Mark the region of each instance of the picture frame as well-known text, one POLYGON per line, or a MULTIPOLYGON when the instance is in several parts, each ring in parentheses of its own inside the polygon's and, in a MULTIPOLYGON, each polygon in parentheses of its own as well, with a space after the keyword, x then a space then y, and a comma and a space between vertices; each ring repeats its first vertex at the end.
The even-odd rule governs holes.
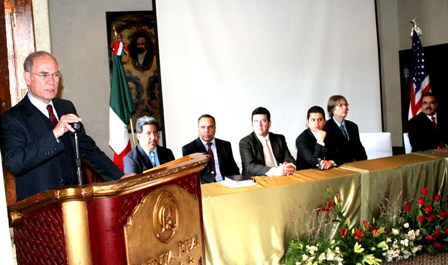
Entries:
POLYGON ((121 59, 126 75, 131 95, 135 105, 135 111, 132 117, 133 126, 139 117, 146 116, 150 116, 156 119, 159 124, 161 142, 165 144, 163 104, 162 89, 160 75, 157 32, 156 27, 156 16, 155 11, 128 11, 124 12, 106 12, 107 30, 108 37, 109 57, 110 75, 112 78, 112 53, 111 44, 119 37, 129 51, 121 59))

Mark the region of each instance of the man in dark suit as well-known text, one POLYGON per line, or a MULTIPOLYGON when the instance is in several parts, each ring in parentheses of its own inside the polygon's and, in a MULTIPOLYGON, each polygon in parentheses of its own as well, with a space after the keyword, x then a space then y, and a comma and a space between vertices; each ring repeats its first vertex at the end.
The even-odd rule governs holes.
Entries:
MULTIPOLYGON (((1 135, 1 147, 5 165, 15 176, 17 200, 22 200, 47 189, 60 187, 77 183, 77 173, 74 137, 70 132, 74 132, 72 124, 81 122, 74 106, 70 101, 55 98, 58 90, 58 86, 61 76, 56 59, 50 54, 40 50, 29 55, 24 62, 24 76, 28 89, 27 95, 15 106, 3 114, 0 121, 1 135)), ((124 175, 96 145, 81 126, 78 136, 80 156, 85 160, 99 173, 107 180, 118 179, 124 175)))
POLYGON ((199 137, 190 143, 182 147, 183 156, 198 152, 210 154, 210 159, 205 168, 201 172, 201 183, 203 184, 218 181, 222 181, 226 176, 239 175, 240 173, 239 169, 234 159, 230 142, 215 138, 216 126, 214 117, 208 114, 204 114, 198 118, 198 133, 199 137))
POLYGON ((308 110, 306 123, 308 127, 297 137, 296 142, 297 154, 296 165, 297 169, 318 168, 323 170, 331 168, 335 165, 334 161, 328 160, 326 158, 327 149, 324 142, 327 133, 323 129, 326 122, 325 119, 325 111, 319 106, 313 106, 308 110))
POLYGON ((327 158, 333 160, 338 165, 348 162, 366 160, 367 156, 364 148, 360 140, 358 126, 353 122, 346 120, 349 108, 349 105, 344 97, 340 95, 335 95, 330 97, 327 106, 327 110, 331 119, 327 120, 323 130, 326 131, 325 145, 328 149, 327 158))
POLYGON ((159 123, 152 117, 144 116, 137 119, 136 126, 137 138, 139 143, 135 148, 124 157, 124 174, 138 174, 157 166, 166 163, 175 159, 171 150, 167 148, 158 145, 159 137, 159 123))
POLYGON ((438 103, 434 94, 430 93, 427 93, 422 96, 421 101, 422 105, 421 112, 410 120, 408 127, 409 138, 413 152, 446 147, 448 132, 448 125, 446 120, 442 113, 438 112, 438 103))
POLYGON ((295 171, 295 161, 289 150, 284 136, 280 134, 275 134, 268 131, 271 125, 270 113, 265 107, 258 107, 253 111, 251 116, 252 122, 253 132, 240 140, 239 146, 243 170, 243 175, 258 176, 264 175, 271 176, 276 176, 289 175, 295 171))

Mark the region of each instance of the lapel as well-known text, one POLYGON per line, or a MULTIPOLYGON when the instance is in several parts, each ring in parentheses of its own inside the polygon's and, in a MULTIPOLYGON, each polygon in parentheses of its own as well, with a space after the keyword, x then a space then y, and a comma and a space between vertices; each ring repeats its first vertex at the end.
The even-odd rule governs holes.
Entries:
POLYGON ((254 143, 253 152, 255 153, 255 157, 259 160, 261 160, 264 165, 265 163, 265 162, 263 150, 263 146, 262 144, 254 132, 252 132, 252 138, 255 140, 251 141, 254 143))
POLYGON ((145 152, 138 143, 137 147, 137 151, 139 155, 143 161, 144 166, 148 169, 152 168, 153 166, 148 156, 145 152))
POLYGON ((53 125, 49 119, 38 109, 32 104, 28 97, 29 96, 25 96, 23 100, 21 102, 23 103, 24 115, 25 119, 32 129, 30 132, 34 133, 36 135, 44 135, 51 131, 53 127, 53 125), (42 121, 43 121, 46 126, 42 126, 42 121))
POLYGON ((194 142, 194 143, 196 150, 198 150, 200 152, 207 153, 207 151, 200 138, 198 137, 194 142))

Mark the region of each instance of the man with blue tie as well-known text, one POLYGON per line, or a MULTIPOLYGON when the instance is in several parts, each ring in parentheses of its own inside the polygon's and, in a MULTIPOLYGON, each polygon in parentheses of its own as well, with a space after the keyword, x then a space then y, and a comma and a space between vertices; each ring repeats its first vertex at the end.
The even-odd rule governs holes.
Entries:
POLYGON ((323 129, 326 133, 326 137, 324 141, 328 151, 327 152, 326 158, 334 161, 338 165, 348 162, 366 160, 367 156, 364 148, 360 140, 358 125, 346 119, 349 109, 349 105, 345 97, 338 95, 334 95, 329 98, 327 106, 327 110, 331 118, 327 121, 323 129))
POLYGON ((175 159, 174 155, 170 149, 158 145, 159 137, 159 123, 152 117, 144 116, 137 119, 136 126, 137 138, 139 143, 134 149, 125 156, 123 161, 125 174, 138 174, 150 169, 161 165, 175 159))

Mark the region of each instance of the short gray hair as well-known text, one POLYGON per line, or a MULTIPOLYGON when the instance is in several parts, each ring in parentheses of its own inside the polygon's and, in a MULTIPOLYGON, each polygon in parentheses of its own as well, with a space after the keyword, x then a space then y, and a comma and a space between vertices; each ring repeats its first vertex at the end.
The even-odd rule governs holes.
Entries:
POLYGON ((24 71, 27 72, 32 73, 33 63, 34 59, 38 57, 45 56, 49 56, 54 59, 54 60, 57 64, 57 61, 55 57, 53 55, 46 51, 37 51, 28 55, 25 60, 23 65, 24 67, 24 71))
POLYGON ((143 133, 142 132, 142 127, 145 125, 155 125, 157 129, 158 132, 159 130, 159 124, 156 120, 155 118, 147 116, 141 116, 136 122, 136 132, 139 134, 143 133))

